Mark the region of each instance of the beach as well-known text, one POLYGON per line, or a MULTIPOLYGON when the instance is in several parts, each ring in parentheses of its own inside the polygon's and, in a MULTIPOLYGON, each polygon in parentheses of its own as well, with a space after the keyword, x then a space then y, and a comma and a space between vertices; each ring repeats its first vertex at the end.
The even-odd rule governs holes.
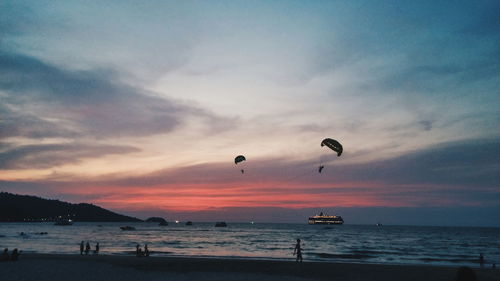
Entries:
MULTIPOLYGON (((168 257, 144 257, 104 255, 91 255, 87 256, 55 254, 22 254, 18 262, 0 262, 0 280, 18 281, 97 280, 109 281, 166 280, 180 281, 195 280, 233 280, 237 281, 250 280, 258 280, 262 281, 273 280, 303 281, 308 280, 339 280, 343 281, 366 280, 380 281, 401 280, 423 280, 427 281, 436 280, 450 281, 454 279, 458 267, 425 266, 419 265, 403 265, 309 262, 297 263, 293 261, 260 260, 246 259, 194 258, 168 257)), ((479 281, 500 281, 500 270, 488 268, 474 268, 479 281)))

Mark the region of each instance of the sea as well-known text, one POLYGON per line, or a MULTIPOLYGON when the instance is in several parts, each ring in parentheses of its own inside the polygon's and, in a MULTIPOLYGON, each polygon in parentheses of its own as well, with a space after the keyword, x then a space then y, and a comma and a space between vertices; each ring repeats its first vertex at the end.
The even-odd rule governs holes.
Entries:
POLYGON ((451 227, 372 225, 320 225, 269 223, 228 223, 228 227, 215 227, 213 223, 193 223, 192 227, 182 223, 171 223, 167 226, 160 226, 155 223, 106 223, 77 222, 69 226, 57 226, 52 223, 0 223, 0 248, 17 248, 25 253, 46 253, 79 254, 80 241, 90 242, 93 251, 96 243, 100 244, 100 254, 113 255, 134 255, 137 243, 143 248, 146 243, 153 256, 202 257, 212 257, 236 259, 294 260, 293 251, 297 239, 301 239, 302 243, 304 262, 320 261, 325 262, 431 265, 442 266, 466 266, 479 267, 479 255, 484 254, 485 266, 490 267, 495 263, 500 267, 500 228, 462 227, 451 227), (126 225, 133 226, 136 230, 124 231, 119 228, 126 225))

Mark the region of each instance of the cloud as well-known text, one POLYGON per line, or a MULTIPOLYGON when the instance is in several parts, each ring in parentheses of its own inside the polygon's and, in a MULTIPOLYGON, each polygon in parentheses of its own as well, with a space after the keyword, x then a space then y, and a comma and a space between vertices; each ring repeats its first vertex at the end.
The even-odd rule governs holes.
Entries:
MULTIPOLYGON (((302 186, 306 190, 312 191, 315 186, 323 188, 330 186, 351 188, 359 183, 359 188, 382 183, 388 186, 413 186, 421 185, 426 187, 443 185, 443 190, 455 186, 459 188, 466 186, 470 187, 489 188, 496 187, 500 181, 500 159, 496 156, 500 154, 500 139, 486 139, 444 143, 421 150, 406 153, 392 158, 361 163, 351 164, 342 164, 343 157, 349 157, 347 150, 340 158, 333 154, 322 158, 325 168, 321 174, 317 173, 318 160, 314 159, 303 161, 290 161, 282 158, 248 160, 245 167, 246 173, 242 175, 239 168, 229 161, 225 163, 208 163, 162 170, 140 175, 126 175, 122 174, 106 175, 85 181, 95 186, 120 186, 124 187, 157 186, 203 186, 218 185, 225 188, 238 188, 243 187, 256 190, 261 187, 265 188, 274 186, 278 190, 282 187, 298 188, 302 186)), ((82 179, 75 176, 73 180, 77 182, 82 179)), ((52 180, 47 178, 47 183, 52 180)))
MULTIPOLYGON (((424 150, 412 152, 394 158, 364 163, 342 165, 342 158, 334 157, 335 161, 326 160, 326 167, 320 175, 317 171, 317 162, 313 160, 292 162, 281 159, 264 159, 248 161, 247 172, 242 175, 233 163, 210 163, 158 171, 142 175, 112 174, 91 178, 87 178, 76 175, 51 175, 45 179, 25 182, 26 186, 30 184, 50 187, 53 192, 84 198, 92 198, 93 202, 119 209, 123 208, 146 209, 153 205, 165 210, 194 210, 229 207, 267 207, 300 208, 316 206, 329 206, 333 204, 338 207, 369 206, 403 207, 444 206, 496 206, 500 205, 498 186, 500 178, 499 139, 445 143, 424 150)), ((4 188, 10 186, 10 182, 3 182, 4 188)))
POLYGON ((500 159, 496 156, 500 155, 500 139, 487 139, 483 140, 470 140, 458 142, 443 143, 420 151, 410 152, 396 158, 356 165, 334 167, 338 172, 338 176, 344 179, 356 179, 366 181, 381 181, 389 183, 406 184, 415 183, 479 186, 496 187, 500 181, 500 159))
POLYGON ((139 152, 140 150, 134 147, 129 146, 109 145, 93 145, 73 143, 71 144, 49 144, 16 146, 16 147, 6 145, 8 148, 0 153, 0 169, 24 169, 49 168, 67 164, 73 164, 81 162, 84 159, 98 157, 102 157, 106 155, 121 154, 139 152))
MULTIPOLYGON (((500 75, 499 59, 492 54, 490 58, 477 56, 458 63, 454 62, 450 63, 436 58, 437 62, 421 62, 416 58, 411 62, 401 63, 400 66, 394 68, 395 72, 389 73, 369 86, 375 89, 383 89, 386 91, 418 92, 427 95, 436 95, 436 94, 449 96, 451 94, 446 92, 450 90, 458 91, 465 86, 468 89, 476 83, 495 83, 495 79, 500 75)), ((439 97, 433 96, 436 100, 439 97)), ((433 59, 431 57, 426 59, 433 59)))
POLYGON ((9 108, 3 106, 2 110, 9 114, 2 125, 12 129, 8 132, 10 137, 16 136, 45 137, 34 132, 42 119, 53 120, 54 126, 50 126, 48 121, 44 123, 46 135, 60 135, 59 130, 66 131, 68 138, 76 134, 98 138, 133 136, 144 136, 169 133, 184 123, 187 118, 200 118, 209 127, 217 130, 224 130, 232 126, 233 120, 220 117, 208 111, 196 106, 166 98, 160 98, 149 92, 124 84, 113 71, 105 70, 87 70, 75 71, 63 69, 43 62, 33 57, 0 51, 0 90, 4 91, 4 99, 9 108), (21 120, 31 120, 26 124, 20 129, 21 120), (31 117, 36 114, 37 118, 31 117))
POLYGON ((37 139, 64 137, 77 137, 79 133, 71 129, 49 121, 44 120, 28 112, 21 112, 14 110, 3 104, 0 104, 0 139, 5 139, 11 137, 21 137, 37 139))

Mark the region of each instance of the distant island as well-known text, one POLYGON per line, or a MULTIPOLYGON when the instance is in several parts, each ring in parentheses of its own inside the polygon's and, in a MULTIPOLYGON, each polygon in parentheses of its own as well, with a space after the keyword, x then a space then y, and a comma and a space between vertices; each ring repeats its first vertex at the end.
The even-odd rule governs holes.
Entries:
POLYGON ((164 218, 158 217, 151 217, 147 219, 146 218, 145 222, 151 222, 158 223, 167 224, 167 222, 164 218))
POLYGON ((70 219, 77 222, 140 222, 140 219, 128 216, 118 214, 95 205, 84 203, 74 204, 57 200, 46 199, 34 196, 12 194, 7 192, 0 192, 0 222, 33 222, 56 221, 63 219, 70 219))

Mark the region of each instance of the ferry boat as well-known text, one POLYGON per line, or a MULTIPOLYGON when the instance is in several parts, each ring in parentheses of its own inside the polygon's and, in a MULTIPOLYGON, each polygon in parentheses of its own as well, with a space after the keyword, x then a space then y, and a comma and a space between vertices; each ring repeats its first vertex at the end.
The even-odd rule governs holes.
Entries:
POLYGON ((344 221, 341 216, 334 215, 332 216, 325 214, 324 215, 322 211, 319 215, 314 215, 316 216, 309 217, 308 224, 342 224, 345 222, 344 221))

